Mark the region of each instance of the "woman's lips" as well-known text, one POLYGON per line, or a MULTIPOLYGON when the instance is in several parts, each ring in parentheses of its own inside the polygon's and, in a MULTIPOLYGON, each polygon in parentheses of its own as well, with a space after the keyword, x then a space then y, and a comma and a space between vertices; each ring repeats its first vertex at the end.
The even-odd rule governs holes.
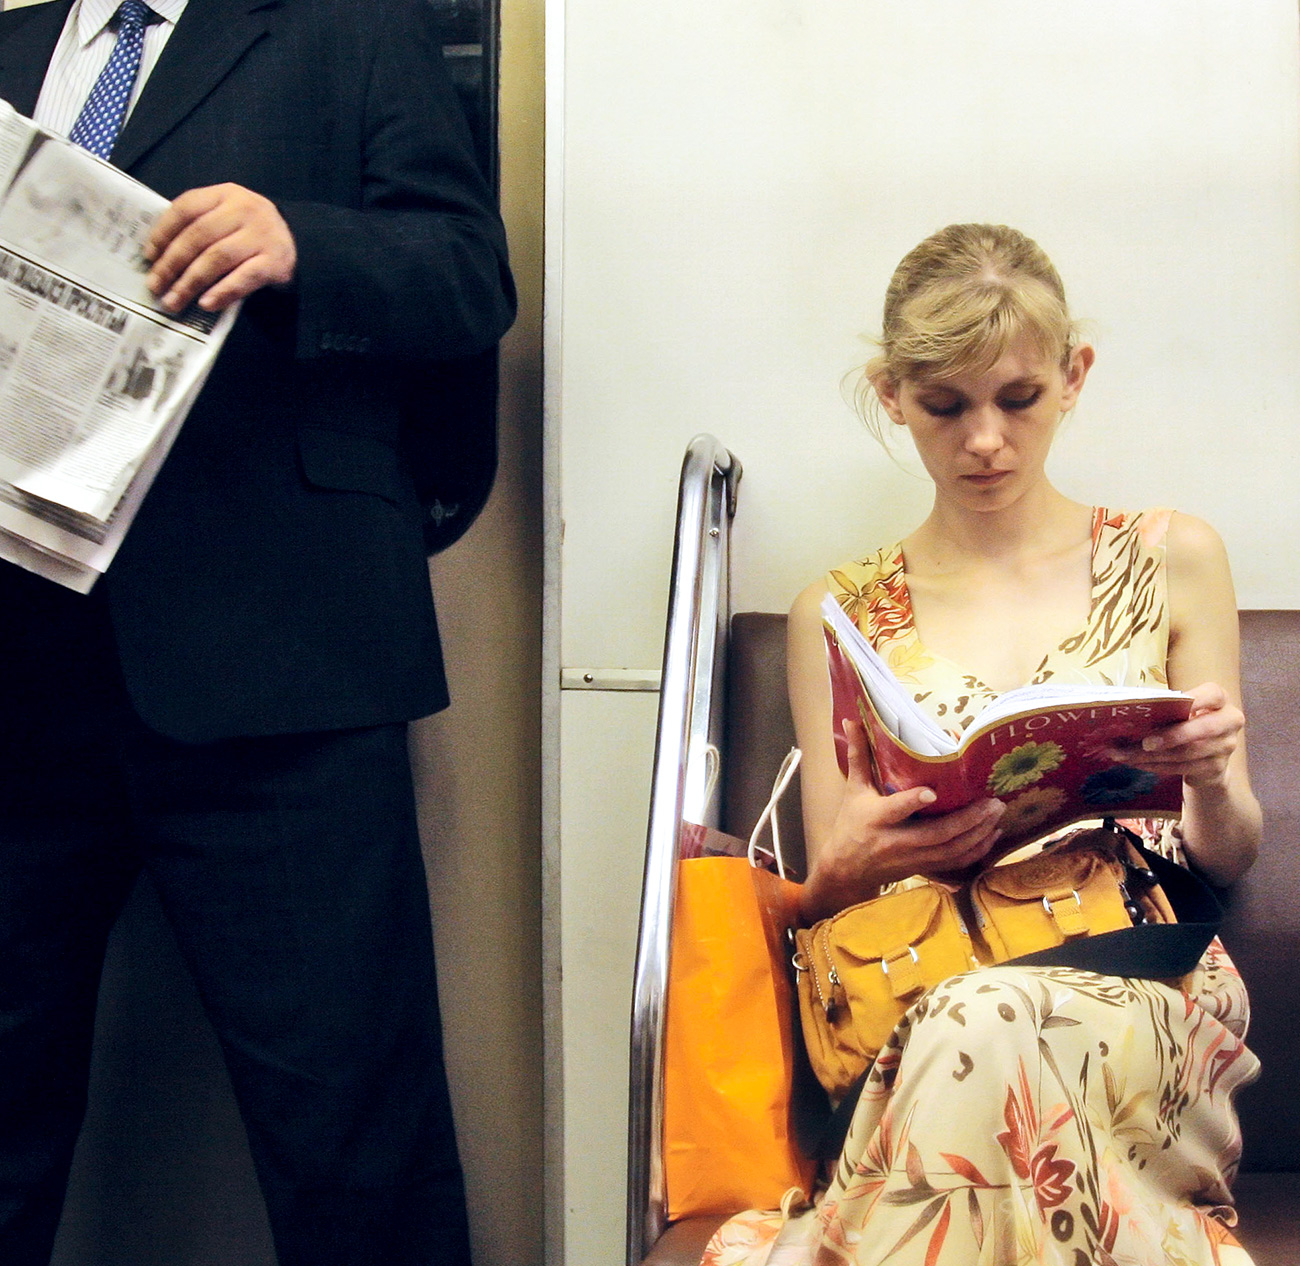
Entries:
POLYGON ((962 476, 963 480, 982 487, 995 485, 1008 476, 1011 472, 1007 470, 975 473, 962 476))

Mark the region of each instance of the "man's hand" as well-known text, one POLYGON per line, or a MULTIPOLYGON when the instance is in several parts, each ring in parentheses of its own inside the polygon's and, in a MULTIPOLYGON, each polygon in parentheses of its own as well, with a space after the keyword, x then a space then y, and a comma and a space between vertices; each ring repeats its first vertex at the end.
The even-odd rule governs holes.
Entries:
POLYGON ((272 201, 235 183, 192 189, 178 197, 160 216, 145 247, 144 257, 152 266, 146 283, 167 310, 178 313, 196 299, 201 309, 217 312, 266 285, 285 285, 294 278, 297 256, 293 235, 272 201))

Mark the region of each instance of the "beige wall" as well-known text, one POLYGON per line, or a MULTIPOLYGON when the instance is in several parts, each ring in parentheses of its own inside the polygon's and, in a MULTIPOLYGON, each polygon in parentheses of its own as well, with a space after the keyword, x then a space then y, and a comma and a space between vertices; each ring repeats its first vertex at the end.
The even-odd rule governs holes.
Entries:
POLYGON ((540 829, 541 357, 543 74, 543 0, 501 0, 501 199, 521 301, 519 318, 502 346, 500 413, 501 467, 492 498, 471 532, 431 566, 453 693, 452 709, 415 727, 413 750, 426 841, 448 1064, 467 1183, 476 1266, 538 1266, 543 1257, 540 829))

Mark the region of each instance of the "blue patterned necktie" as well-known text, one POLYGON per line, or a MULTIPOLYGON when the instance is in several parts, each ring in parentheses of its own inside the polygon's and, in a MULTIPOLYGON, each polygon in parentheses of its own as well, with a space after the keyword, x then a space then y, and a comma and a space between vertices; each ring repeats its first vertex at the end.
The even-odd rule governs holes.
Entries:
POLYGON ((117 11, 117 40, 109 60, 97 80, 68 138, 103 159, 108 158, 121 128, 140 67, 145 28, 157 16, 143 0, 123 0, 117 11))

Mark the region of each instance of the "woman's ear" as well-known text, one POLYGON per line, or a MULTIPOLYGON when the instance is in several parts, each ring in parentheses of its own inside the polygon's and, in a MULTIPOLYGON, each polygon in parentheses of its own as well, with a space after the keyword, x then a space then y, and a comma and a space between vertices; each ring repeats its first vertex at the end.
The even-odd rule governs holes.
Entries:
POLYGON ((1074 407, 1095 359, 1095 349, 1089 344, 1083 343, 1074 348, 1070 354, 1064 369, 1065 388, 1062 397, 1062 411, 1067 412, 1074 407))
POLYGON ((881 405, 886 413, 895 424, 905 427, 906 423, 901 407, 900 400, 901 383, 882 373, 872 380, 872 386, 881 405))

